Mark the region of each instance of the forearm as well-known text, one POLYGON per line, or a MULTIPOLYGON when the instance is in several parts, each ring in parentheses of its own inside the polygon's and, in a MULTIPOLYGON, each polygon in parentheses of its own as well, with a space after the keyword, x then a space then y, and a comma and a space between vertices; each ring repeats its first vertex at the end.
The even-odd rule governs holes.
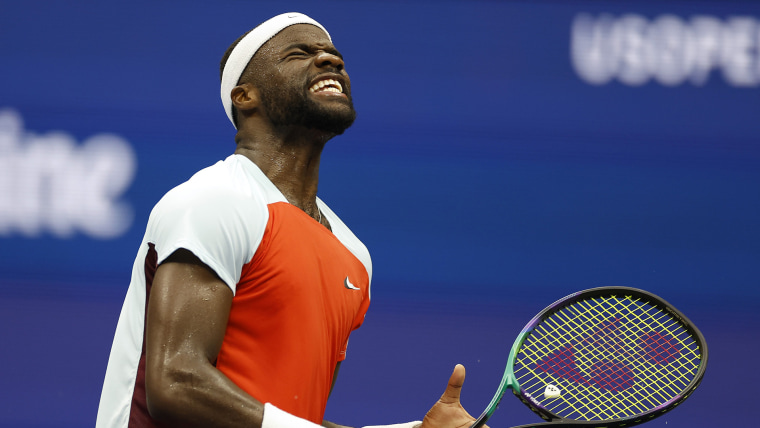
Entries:
POLYGON ((222 373, 210 364, 201 367, 190 365, 177 365, 182 369, 166 368, 157 376, 146 376, 146 395, 149 412, 153 418, 176 426, 221 427, 234 427, 261 428, 264 406, 237 386, 222 373))

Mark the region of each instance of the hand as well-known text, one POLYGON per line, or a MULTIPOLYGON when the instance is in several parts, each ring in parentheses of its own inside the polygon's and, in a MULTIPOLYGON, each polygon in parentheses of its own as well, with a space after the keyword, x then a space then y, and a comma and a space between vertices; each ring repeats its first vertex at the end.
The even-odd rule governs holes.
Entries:
POLYGON ((457 363, 450 378, 446 389, 441 397, 426 414, 420 427, 418 428, 469 428, 475 420, 462 406, 460 402, 460 395, 465 377, 465 367, 457 363))

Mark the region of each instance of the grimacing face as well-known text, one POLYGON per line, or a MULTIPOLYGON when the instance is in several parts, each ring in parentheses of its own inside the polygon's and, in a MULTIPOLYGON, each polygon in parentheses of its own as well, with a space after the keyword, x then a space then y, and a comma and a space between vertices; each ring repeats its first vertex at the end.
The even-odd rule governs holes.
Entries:
POLYGON ((264 44, 256 54, 252 63, 251 83, 259 89, 262 107, 272 124, 278 127, 295 125, 324 131, 336 135, 342 134, 354 122, 356 115, 351 96, 350 80, 346 72, 341 54, 336 49, 322 30, 312 25, 298 24, 286 28, 264 44))

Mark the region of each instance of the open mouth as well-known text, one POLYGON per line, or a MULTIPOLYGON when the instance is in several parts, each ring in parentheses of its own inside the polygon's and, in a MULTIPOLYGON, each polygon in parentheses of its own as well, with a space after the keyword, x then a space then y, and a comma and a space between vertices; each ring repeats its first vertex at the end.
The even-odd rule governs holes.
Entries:
POLYGON ((327 92, 338 93, 343 93, 343 88, 341 84, 337 81, 333 79, 327 78, 317 82, 309 88, 309 91, 313 93, 327 92))

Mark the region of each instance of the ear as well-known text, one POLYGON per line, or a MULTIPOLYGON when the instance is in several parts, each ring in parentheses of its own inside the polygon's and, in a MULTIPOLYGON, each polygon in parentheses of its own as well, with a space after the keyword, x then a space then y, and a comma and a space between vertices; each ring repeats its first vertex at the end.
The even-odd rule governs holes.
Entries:
POLYGON ((258 108, 260 104, 260 95, 257 89, 249 83, 242 83, 231 90, 231 98, 233 106, 242 112, 250 112, 258 108))

